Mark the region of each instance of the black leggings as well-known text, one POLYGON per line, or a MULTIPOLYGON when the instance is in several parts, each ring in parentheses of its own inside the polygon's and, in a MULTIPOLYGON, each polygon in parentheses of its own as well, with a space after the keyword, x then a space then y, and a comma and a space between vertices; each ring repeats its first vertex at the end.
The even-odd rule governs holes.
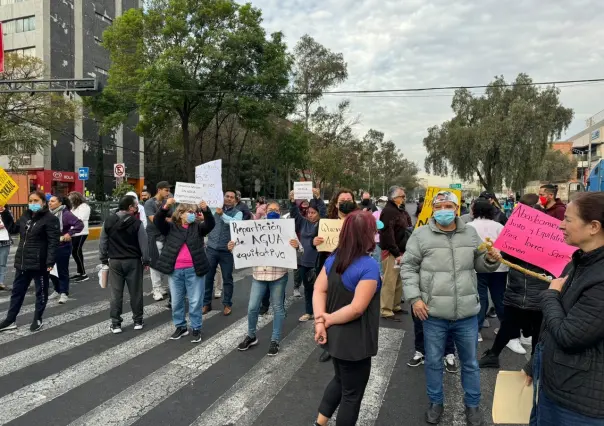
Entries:
POLYGON ((371 358, 367 358, 359 361, 345 361, 340 359, 332 358, 334 366, 335 375, 325 390, 323 397, 318 410, 321 415, 331 418, 337 408, 338 412, 336 422, 336 426, 354 426, 357 421, 366 386, 370 377, 371 365, 371 358))
POLYGON ((72 237, 72 255, 76 263, 77 267, 77 273, 80 275, 86 275, 84 264, 84 260, 82 250, 84 244, 88 236, 89 235, 82 235, 80 236, 76 236, 72 237))
POLYGON ((496 337, 491 350, 494 354, 498 356, 510 340, 520 336, 520 331, 522 328, 523 335, 527 337, 532 336, 532 346, 531 355, 534 354, 536 344, 538 343, 542 319, 542 312, 535 310, 528 310, 506 305, 504 308, 504 318, 501 324, 500 329, 496 337))

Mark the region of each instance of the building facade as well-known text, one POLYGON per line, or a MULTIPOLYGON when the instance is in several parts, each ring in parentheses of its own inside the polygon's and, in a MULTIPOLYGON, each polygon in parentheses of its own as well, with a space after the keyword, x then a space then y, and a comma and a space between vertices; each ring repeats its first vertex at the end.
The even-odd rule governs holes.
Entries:
MULTIPOLYGON (((110 65, 109 53, 101 46, 104 31, 128 9, 141 7, 142 0, 0 0, 0 20, 3 26, 5 52, 15 52, 40 58, 45 64, 45 78, 97 78, 101 84, 106 82, 110 65)), ((133 130, 137 123, 137 117, 133 117, 110 136, 100 136, 96 122, 87 116, 85 111, 81 111, 82 118, 68 124, 65 131, 49 133, 50 144, 45 150, 23 159, 21 167, 28 175, 30 189, 37 189, 52 193, 65 193, 75 190, 84 191, 84 183, 78 179, 78 167, 89 167, 90 173, 87 188, 93 188, 98 173, 103 173, 105 180, 105 192, 110 193, 115 184, 113 169, 115 163, 125 163, 128 180, 140 190, 144 180, 144 141, 133 130), (97 167, 97 149, 103 149, 103 168, 97 167)), ((0 167, 7 167, 9 159, 0 157, 0 167)), ((77 98, 78 94, 69 94, 77 98)))
POLYGON ((577 177, 585 184, 590 171, 604 155, 604 112, 603 110, 586 121, 586 128, 582 131, 573 136, 568 139, 572 144, 572 150, 577 162, 577 177), (589 151, 591 148, 591 164, 589 164, 589 151))

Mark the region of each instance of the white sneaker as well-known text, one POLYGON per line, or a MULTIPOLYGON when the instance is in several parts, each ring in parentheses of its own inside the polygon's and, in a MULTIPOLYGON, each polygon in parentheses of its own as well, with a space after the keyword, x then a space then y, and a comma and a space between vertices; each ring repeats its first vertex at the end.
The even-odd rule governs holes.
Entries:
POLYGON ((220 290, 218 290, 214 292, 214 298, 217 299, 221 298, 222 296, 222 291, 220 290))
POLYGON ((167 296, 168 294, 168 290, 167 290, 163 288, 161 288, 160 291, 162 295, 163 296, 167 296))
POLYGON ((59 298, 59 293, 56 292, 56 291, 52 291, 54 292, 52 293, 48 296, 48 300, 54 300, 58 298, 59 298))
POLYGON ((159 301, 164 299, 164 297, 162 294, 161 290, 157 289, 159 290, 153 290, 153 298, 155 301, 159 301))
POLYGON ((478 336, 478 342, 483 342, 483 339, 481 333, 479 333, 478 336))
POLYGON ((499 328, 495 328, 494 330, 494 334, 497 335, 499 331, 499 328))
POLYGON ((525 337, 521 335, 520 338, 520 342, 522 345, 531 346, 532 346, 532 338, 531 336, 527 337, 525 337))
POLYGON ((514 352, 518 354, 524 355, 527 353, 525 349, 522 346, 519 340, 520 339, 513 339, 508 342, 507 347, 514 352))
POLYGON ((485 319, 483 323, 483 328, 490 328, 490 323, 488 319, 485 319))
POLYGON ((293 292, 294 297, 301 298, 299 297, 303 297, 302 296, 299 289, 295 288, 293 292))
POLYGON ((66 303, 69 299, 67 295, 68 294, 62 293, 61 292, 58 303, 61 304, 62 304, 66 303))

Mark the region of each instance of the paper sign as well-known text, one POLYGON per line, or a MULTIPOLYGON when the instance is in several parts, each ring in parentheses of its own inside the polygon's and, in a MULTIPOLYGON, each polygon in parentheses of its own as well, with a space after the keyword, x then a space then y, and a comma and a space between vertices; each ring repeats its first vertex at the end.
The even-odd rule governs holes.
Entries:
POLYGON ((16 183, 4 170, 0 168, 0 205, 4 206, 17 191, 19 187, 16 183))
POLYGON ((494 394, 492 410, 493 420, 494 424, 528 424, 533 403, 533 386, 525 386, 525 375, 520 371, 499 371, 496 382, 494 394))
POLYGON ((235 269, 259 266, 270 266, 297 269, 297 250, 290 245, 290 239, 296 239, 295 224, 295 219, 277 219, 275 220, 231 221, 230 226, 231 240, 236 242, 233 252, 235 269))
MULTIPOLYGON (((461 204, 461 197, 462 199, 461 191, 456 189, 433 187, 428 187, 427 191, 426 189, 425 199, 422 210, 417 218, 416 227, 422 226, 428 223, 428 221, 433 214, 432 205, 432 200, 437 193, 443 191, 447 191, 455 194, 461 204)), ((460 213, 461 206, 459 206, 458 216, 460 213)))
POLYGON ((319 231, 318 236, 323 238, 324 242, 318 246, 317 245, 317 250, 321 252, 333 252, 337 248, 339 241, 339 237, 341 229, 343 225, 343 220, 339 219, 321 219, 319 222, 319 231))
POLYGON ((314 196, 313 193, 313 186, 312 182, 294 182, 293 186, 294 190, 294 199, 299 200, 312 200, 314 196))
POLYGON ((195 183, 203 188, 202 197, 209 207, 223 207, 224 203, 224 196, 222 186, 222 164, 221 160, 216 160, 199 165, 195 169, 195 183))
POLYGON ((525 205, 519 204, 513 212, 504 228, 495 242, 494 247, 510 255, 546 270, 558 278, 570 260, 572 255, 577 249, 566 244, 562 233, 559 228, 560 221, 546 214, 525 205))
POLYGON ((203 200, 207 202, 204 198, 205 193, 204 189, 201 185, 189 183, 180 182, 176 182, 175 190, 174 195, 175 200, 179 203, 198 204, 203 200))

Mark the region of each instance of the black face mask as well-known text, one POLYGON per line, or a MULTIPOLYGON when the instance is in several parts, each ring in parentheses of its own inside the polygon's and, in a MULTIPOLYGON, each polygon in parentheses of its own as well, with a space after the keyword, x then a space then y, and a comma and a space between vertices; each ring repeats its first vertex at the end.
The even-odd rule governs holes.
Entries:
POLYGON ((361 203, 364 206, 369 206, 370 204, 370 200, 368 199, 363 199, 361 203))
POLYGON ((341 213, 346 215, 356 210, 357 206, 355 202, 353 201, 345 201, 341 203, 340 203, 338 208, 341 213))

